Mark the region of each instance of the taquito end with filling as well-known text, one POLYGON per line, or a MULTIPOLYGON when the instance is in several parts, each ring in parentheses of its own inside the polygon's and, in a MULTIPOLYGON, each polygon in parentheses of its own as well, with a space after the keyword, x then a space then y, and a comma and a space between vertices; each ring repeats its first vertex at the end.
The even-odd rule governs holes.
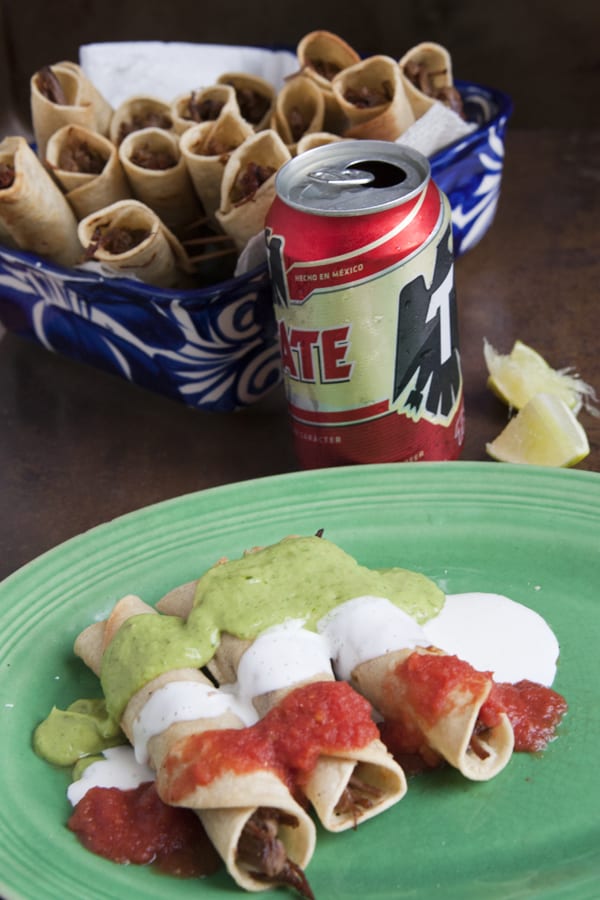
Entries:
POLYGON ((407 97, 397 62, 390 57, 383 55, 374 55, 342 71, 333 79, 332 87, 346 121, 343 133, 344 137, 394 141, 413 124, 415 117, 407 97))
POLYGON ((325 106, 323 94, 315 82, 303 75, 299 74, 287 80, 277 95, 274 112, 271 124, 288 147, 291 153, 295 152, 296 145, 301 138, 309 133, 321 131, 324 127, 325 111, 325 106))
POLYGON ((478 721, 480 711, 491 690, 492 680, 490 673, 479 672, 467 663, 434 648, 418 648, 414 650, 393 652, 361 664, 352 671, 352 682, 384 718, 385 722, 397 727, 414 753, 431 750, 471 780, 478 781, 490 780, 504 768, 512 756, 514 741, 513 729, 507 716, 501 713, 498 724, 490 728, 482 727, 478 721))
POLYGON ((245 140, 231 155, 226 165, 222 180, 220 206, 216 213, 216 219, 225 232, 233 239, 237 248, 241 251, 252 237, 264 229, 266 215, 275 197, 275 175, 284 163, 291 159, 291 153, 277 133, 270 128, 245 140))
POLYGON ((297 46, 297 55, 302 73, 316 83, 322 93, 325 103, 324 123, 326 130, 336 133, 340 132, 344 123, 344 118, 332 88, 332 81, 342 70, 360 62, 360 55, 346 42, 336 34, 326 30, 316 30, 304 35, 297 46))
POLYGON ((221 186, 226 164, 232 152, 254 133, 251 125, 240 116, 239 112, 230 110, 223 111, 216 120, 193 125, 182 134, 180 140, 180 148, 196 193, 200 200, 205 213, 213 221, 220 204, 221 186))
POLYGON ((119 146, 119 157, 135 197, 152 209, 169 229, 177 229, 195 221, 204 213, 196 194, 176 136, 162 129, 153 127, 139 130, 128 135, 119 146))
POLYGON ((455 111, 458 115, 463 116, 463 107, 461 97, 453 82, 452 63, 449 51, 442 45, 432 42, 423 42, 408 50, 399 61, 399 66, 405 91, 416 118, 420 118, 437 100, 455 111))
POLYGON ((189 286, 191 269, 184 248, 175 236, 149 207, 137 200, 122 200, 86 217, 79 223, 78 231, 87 259, 102 263, 119 277, 136 277, 145 282, 160 287, 189 286))
POLYGON ((171 104, 171 111, 175 132, 181 135, 189 128, 198 124, 215 122, 222 115, 227 112, 240 115, 239 107, 233 85, 217 84, 190 91, 177 97, 171 104))
POLYGON ((52 135, 47 144, 46 164, 65 193, 67 199, 79 220, 101 208, 131 196, 131 191, 119 159, 116 147, 104 136, 78 125, 65 125, 52 135))
POLYGON ((47 142, 53 133, 66 124, 77 124, 107 136, 113 112, 112 107, 87 77, 79 65, 66 61, 40 68, 30 79, 30 99, 33 130, 40 158, 45 158, 47 142))
POLYGON ((217 80, 217 84, 229 85, 234 88, 237 102, 242 118, 250 124, 255 132, 269 128, 274 108, 277 92, 272 84, 259 76, 240 72, 228 72, 220 75, 217 80))
POLYGON ((157 128, 170 132, 174 130, 173 118, 170 104, 152 95, 134 95, 121 103, 115 110, 110 123, 109 138, 118 147, 126 137, 133 132, 147 128, 157 128))
POLYGON ((83 249, 78 238, 76 217, 64 195, 47 170, 22 136, 8 136, 0 144, 0 231, 12 247, 38 254, 55 263, 68 267, 74 266, 83 259, 83 249))

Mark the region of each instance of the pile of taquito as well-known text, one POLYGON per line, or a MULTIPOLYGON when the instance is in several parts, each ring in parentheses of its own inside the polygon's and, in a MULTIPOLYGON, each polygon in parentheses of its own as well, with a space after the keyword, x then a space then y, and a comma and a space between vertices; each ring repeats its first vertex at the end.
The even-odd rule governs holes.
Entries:
POLYGON ((365 59, 337 35, 321 29, 305 35, 297 45, 298 70, 277 90, 260 76, 226 71, 213 84, 198 86, 168 102, 150 94, 132 96, 114 110, 76 63, 64 61, 43 67, 30 78, 31 115, 37 153, 30 153, 23 138, 10 136, 0 143, 0 242, 36 254, 65 268, 94 260, 110 274, 138 279, 162 287, 190 287, 216 271, 232 273, 238 257, 250 239, 263 231, 266 213, 274 198, 275 174, 289 158, 312 147, 348 138, 368 138, 395 141, 434 103, 442 102, 461 114, 460 96, 454 87, 450 55, 444 47, 428 42, 413 47, 398 60, 379 54, 365 59))

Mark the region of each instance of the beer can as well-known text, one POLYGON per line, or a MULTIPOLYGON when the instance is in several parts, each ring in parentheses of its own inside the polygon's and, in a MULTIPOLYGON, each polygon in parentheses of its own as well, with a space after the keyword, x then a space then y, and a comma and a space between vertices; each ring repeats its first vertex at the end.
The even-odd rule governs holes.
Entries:
POLYGON ((303 468, 366 463, 456 459, 460 454, 464 437, 463 387, 458 340, 450 202, 432 180, 428 159, 414 150, 389 141, 345 140, 306 151, 286 163, 276 175, 276 197, 266 219, 268 258, 286 394, 298 461, 303 468))

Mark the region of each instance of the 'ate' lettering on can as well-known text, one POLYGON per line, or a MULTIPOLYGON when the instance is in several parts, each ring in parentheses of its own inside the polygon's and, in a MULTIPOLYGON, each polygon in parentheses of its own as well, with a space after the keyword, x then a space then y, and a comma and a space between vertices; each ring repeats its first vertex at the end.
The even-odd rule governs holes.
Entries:
POLYGON ((276 197, 266 220, 268 256, 286 392, 298 459, 303 468, 360 463, 456 459, 462 449, 464 434, 463 386, 458 343, 450 205, 431 178, 428 159, 416 151, 388 141, 345 140, 304 152, 284 165, 276 175, 276 197))

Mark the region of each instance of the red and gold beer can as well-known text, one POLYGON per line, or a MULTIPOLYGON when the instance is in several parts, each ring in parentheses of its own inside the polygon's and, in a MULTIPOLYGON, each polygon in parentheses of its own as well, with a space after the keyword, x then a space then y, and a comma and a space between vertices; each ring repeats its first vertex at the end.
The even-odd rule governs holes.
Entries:
POLYGON ((464 436, 463 386, 458 343, 450 203, 431 178, 428 159, 412 149, 387 141, 346 140, 309 150, 286 163, 276 175, 276 197, 266 220, 268 255, 286 393, 298 460, 304 468, 363 463, 456 459, 460 454, 464 436))

